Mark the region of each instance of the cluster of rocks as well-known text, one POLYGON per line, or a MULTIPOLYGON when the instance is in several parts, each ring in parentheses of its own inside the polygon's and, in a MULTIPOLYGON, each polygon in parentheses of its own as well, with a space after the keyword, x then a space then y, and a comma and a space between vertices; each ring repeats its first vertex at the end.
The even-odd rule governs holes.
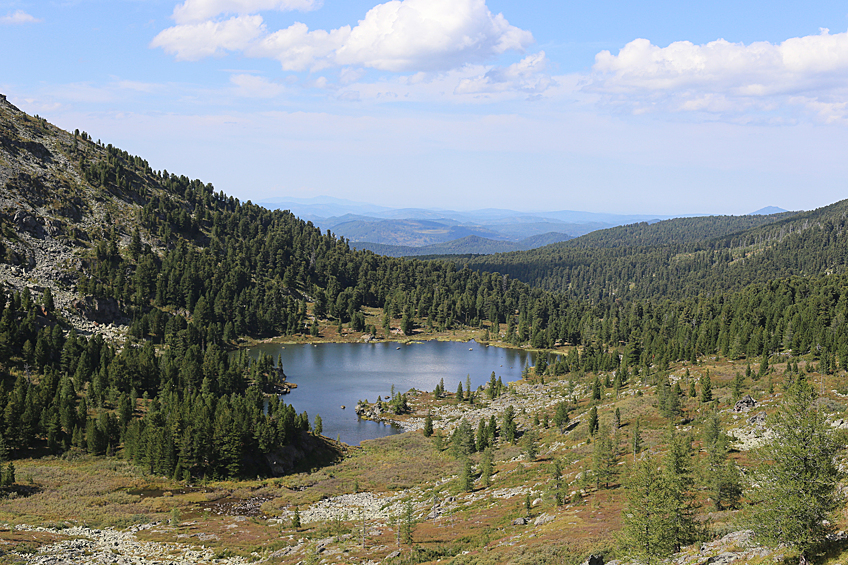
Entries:
POLYGON ((79 526, 61 529, 20 525, 13 526, 16 530, 23 531, 43 532, 65 536, 69 539, 42 546, 36 553, 14 554, 19 561, 31 565, 101 565, 105 563, 120 565, 161 565, 165 564, 180 565, 245 565, 249 562, 241 557, 216 558, 215 553, 212 549, 176 543, 164 543, 138 540, 135 535, 139 531, 157 526, 154 524, 145 524, 132 527, 125 531, 110 529, 95 529, 79 526))
MULTIPOLYGON (((311 506, 302 510, 298 510, 302 523, 307 523, 345 519, 359 519, 363 514, 366 521, 385 521, 400 515, 403 511, 404 502, 410 495, 410 491, 403 491, 389 496, 382 496, 369 492, 343 494, 322 500, 311 506)), ((287 523, 291 521, 295 509, 288 509, 275 519, 270 520, 271 523, 287 523)))

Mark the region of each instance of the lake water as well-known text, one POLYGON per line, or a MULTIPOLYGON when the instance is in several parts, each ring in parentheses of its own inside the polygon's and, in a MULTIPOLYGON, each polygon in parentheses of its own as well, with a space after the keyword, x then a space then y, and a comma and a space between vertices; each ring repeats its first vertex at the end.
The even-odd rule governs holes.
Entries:
POLYGON ((393 384, 397 393, 413 389, 432 391, 442 378, 447 392, 455 392, 460 381, 464 384, 468 375, 474 389, 488 381, 493 370, 505 383, 518 380, 525 365, 534 363, 532 353, 520 350, 481 346, 475 342, 448 342, 429 341, 403 344, 389 342, 373 343, 332 343, 291 345, 264 344, 250 348, 249 352, 254 359, 263 353, 276 359, 280 354, 288 381, 299 386, 283 398, 299 412, 306 410, 312 423, 316 414, 321 414, 324 435, 354 445, 363 441, 401 432, 398 428, 358 418, 354 411, 358 399, 375 401, 377 396, 390 397, 393 384))

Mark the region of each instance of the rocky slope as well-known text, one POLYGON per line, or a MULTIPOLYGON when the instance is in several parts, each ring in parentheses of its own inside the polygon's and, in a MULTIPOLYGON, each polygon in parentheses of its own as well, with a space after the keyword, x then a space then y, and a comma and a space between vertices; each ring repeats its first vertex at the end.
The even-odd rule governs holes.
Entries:
POLYGON ((52 291, 57 309, 66 320, 83 334, 100 333, 115 339, 123 335, 125 322, 116 303, 77 295, 76 282, 84 266, 82 258, 103 235, 103 227, 132 218, 138 205, 126 194, 114 194, 102 188, 96 188, 85 180, 83 165, 107 160, 107 149, 89 140, 86 134, 72 135, 37 117, 27 116, 0 95, 0 228, 3 236, 0 246, 0 279, 8 291, 28 288, 37 300, 47 287, 52 291))

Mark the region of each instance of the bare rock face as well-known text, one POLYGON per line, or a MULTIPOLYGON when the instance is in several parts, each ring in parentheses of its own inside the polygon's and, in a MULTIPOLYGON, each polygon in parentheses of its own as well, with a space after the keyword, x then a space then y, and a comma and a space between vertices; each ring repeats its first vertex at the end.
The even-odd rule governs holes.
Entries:
POLYGON ((113 298, 96 298, 92 296, 87 296, 81 300, 78 300, 73 303, 73 307, 82 315, 89 320, 101 323, 110 323, 121 318, 122 316, 118 302, 113 298))
POLYGON ((27 232, 37 238, 43 238, 44 234, 44 229, 34 216, 23 210, 19 210, 15 215, 13 219, 19 230, 27 232))
POLYGON ((757 405, 756 401, 749 395, 745 395, 734 405, 733 411, 739 413, 748 411, 757 405))

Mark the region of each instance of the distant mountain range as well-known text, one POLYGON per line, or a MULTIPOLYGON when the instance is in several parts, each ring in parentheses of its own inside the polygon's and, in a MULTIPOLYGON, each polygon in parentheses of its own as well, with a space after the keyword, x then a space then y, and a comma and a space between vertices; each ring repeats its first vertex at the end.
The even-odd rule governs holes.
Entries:
MULTIPOLYGON (((325 196, 310 198, 273 198, 260 201, 256 203, 272 209, 287 210, 321 228, 347 238, 354 247, 392 256, 408 256, 462 254, 488 254, 502 252, 527 250, 581 236, 597 230, 643 222, 650 224, 676 217, 660 215, 624 215, 563 210, 521 212, 513 210, 492 208, 468 211, 410 208, 399 209, 325 196)), ((774 207, 766 207, 751 215, 775 214, 784 210, 774 207)))
POLYGON ((349 240, 354 246, 393 256, 405 256, 439 254, 483 254, 530 249, 552 243, 563 241, 601 229, 637 222, 657 222, 669 216, 627 215, 604 214, 574 211, 543 211, 525 212, 503 209, 484 209, 468 211, 411 208, 397 209, 330 197, 305 198, 276 198, 256 202, 268 208, 289 210, 296 215, 349 240))
POLYGON ((500 241, 472 235, 446 242, 417 247, 409 246, 390 245, 367 242, 352 242, 351 246, 357 249, 366 249, 378 254, 396 257, 410 257, 452 255, 477 255, 529 250, 572 239, 570 235, 554 232, 532 236, 518 242, 500 241))

